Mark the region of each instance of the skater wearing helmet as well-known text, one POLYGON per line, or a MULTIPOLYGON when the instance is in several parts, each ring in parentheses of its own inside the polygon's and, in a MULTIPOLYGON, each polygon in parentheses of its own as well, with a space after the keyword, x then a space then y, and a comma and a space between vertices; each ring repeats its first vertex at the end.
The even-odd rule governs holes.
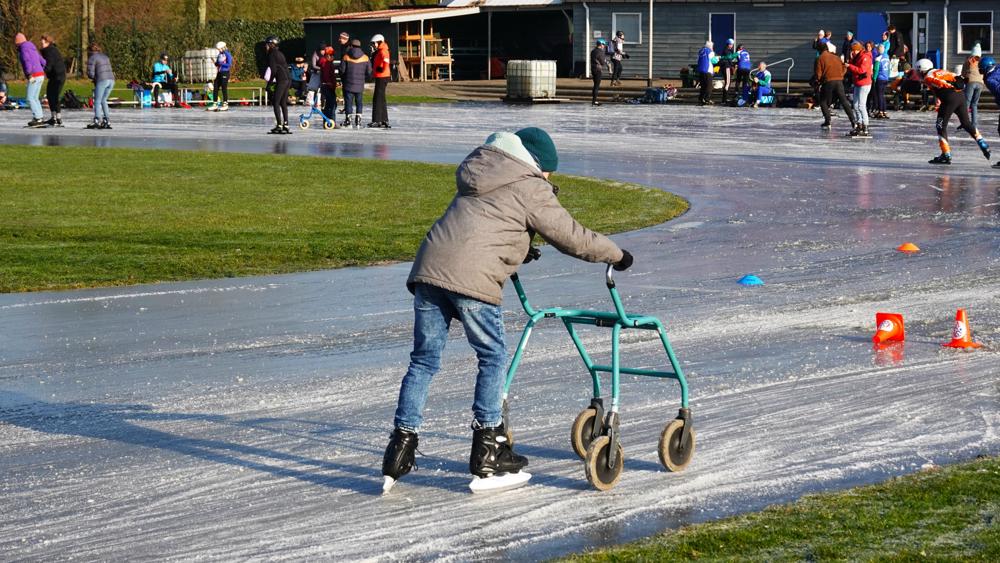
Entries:
POLYGON ((217 111, 228 111, 228 84, 233 61, 232 55, 225 42, 220 41, 215 45, 218 52, 215 62, 217 70, 217 74, 214 81, 215 105, 213 109, 217 111))
POLYGON ((391 61, 389 48, 382 34, 376 34, 371 41, 373 49, 372 62, 374 85, 372 120, 367 127, 390 128, 387 108, 386 89, 391 77, 391 61))
POLYGON ((991 157, 989 147, 986 141, 970 121, 965 97, 963 92, 964 82, 959 76, 945 70, 933 69, 933 63, 928 59, 919 59, 916 66, 925 83, 934 93, 940 103, 936 121, 936 125, 941 153, 938 157, 931 159, 928 163, 950 165, 952 158, 947 129, 948 124, 952 115, 957 115, 961 125, 977 143, 988 161, 991 157))
POLYGON ((868 127, 869 119, 867 109, 867 100, 871 89, 873 68, 871 52, 865 49, 860 42, 854 41, 851 46, 851 57, 847 67, 852 74, 854 89, 853 95, 854 127, 848 136, 853 137, 871 137, 868 127))
POLYGON ((835 98, 839 100, 852 125, 852 131, 858 127, 853 108, 844 91, 843 81, 846 70, 844 63, 834 53, 829 47, 829 43, 821 43, 816 47, 820 54, 814 64, 814 74, 819 87, 820 105, 824 118, 821 128, 828 130, 831 126, 831 114, 830 107, 835 98))
POLYGON ((602 38, 597 38, 594 49, 590 52, 590 69, 593 82, 592 93, 592 106, 600 106, 598 98, 604 68, 608 67, 607 54, 607 41, 602 38))
MULTIPOLYGON (((1000 66, 998 66, 996 60, 992 57, 988 56, 981 59, 979 63, 979 69, 984 81, 985 88, 989 90, 993 95, 996 103, 1000 105, 1000 66)), ((1000 160, 992 167, 1000 169, 1000 160)), ((1000 121, 998 121, 998 135, 1000 135, 1000 121)))
MULTIPOLYGON (((730 86, 732 85, 734 74, 734 70, 738 62, 738 56, 736 51, 734 38, 728 39, 722 55, 719 61, 720 68, 723 72, 722 104, 727 106, 730 86)), ((735 97, 739 98, 740 91, 735 97)))
POLYGON ((514 453, 502 422, 502 391, 507 360, 501 306, 503 284, 523 263, 538 256, 530 243, 535 232, 561 252, 586 261, 614 264, 619 271, 629 268, 633 258, 607 238, 580 225, 561 205, 547 177, 557 169, 558 157, 554 143, 545 131, 531 126, 514 133, 495 133, 463 160, 456 173, 457 193, 442 217, 431 228, 419 249, 406 283, 414 297, 414 345, 407 372, 402 381, 394 421, 395 427, 383 458, 384 492, 416 466, 414 456, 430 381, 438 369, 452 320, 461 322, 478 359, 472 422, 473 438, 468 469, 485 489, 524 483, 528 475, 517 475, 529 460, 514 453))
POLYGON ((278 48, 279 40, 276 36, 270 36, 265 41, 267 56, 268 66, 265 78, 268 86, 274 84, 272 103, 276 124, 268 133, 272 134, 291 134, 288 125, 288 95, 291 83, 287 62, 284 56, 278 48))

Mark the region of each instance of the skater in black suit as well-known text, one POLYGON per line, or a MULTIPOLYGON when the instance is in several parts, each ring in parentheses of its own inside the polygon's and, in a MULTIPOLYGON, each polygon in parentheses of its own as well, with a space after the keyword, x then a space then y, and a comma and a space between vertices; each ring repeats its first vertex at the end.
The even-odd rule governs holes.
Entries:
POLYGON ((268 86, 274 84, 272 104, 277 125, 268 133, 275 134, 290 134, 291 132, 288 127, 288 97, 291 81, 287 61, 278 48, 279 40, 276 36, 270 36, 265 41, 268 58, 268 66, 266 78, 268 86))

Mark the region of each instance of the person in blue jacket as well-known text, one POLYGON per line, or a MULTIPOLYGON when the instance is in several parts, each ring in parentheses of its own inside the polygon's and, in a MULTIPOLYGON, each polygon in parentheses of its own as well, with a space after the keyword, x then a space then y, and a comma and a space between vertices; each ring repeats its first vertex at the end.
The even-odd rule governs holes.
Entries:
POLYGON ((714 104, 711 99, 713 84, 714 67, 719 59, 715 54, 713 50, 714 45, 712 41, 707 41, 702 49, 698 52, 697 71, 699 76, 700 86, 700 91, 699 100, 701 106, 714 104))
POLYGON ((771 73, 767 69, 767 64, 763 61, 759 61, 758 70, 753 73, 751 79, 756 86, 756 96, 752 106, 756 108, 762 103, 766 102, 765 97, 773 101, 773 91, 771 85, 771 73))
POLYGON ((749 84, 752 65, 750 53, 744 47, 742 43, 737 46, 737 61, 736 84, 736 90, 739 96, 749 84))
MULTIPOLYGON (((1000 104, 1000 68, 993 57, 988 56, 981 59, 979 64, 979 68, 984 80, 985 87, 992 93, 997 104, 1000 104)), ((992 166, 995 168, 1000 168, 1000 160, 992 166)), ((1000 121, 998 121, 998 134, 1000 134, 1000 121)))
POLYGON ((215 63, 217 70, 217 74, 214 83, 215 103, 214 107, 206 108, 210 110, 223 111, 228 111, 228 85, 231 68, 233 64, 233 57, 225 42, 220 41, 215 45, 218 52, 215 63))
POLYGON ((171 93, 174 107, 180 107, 180 100, 177 82, 175 76, 169 64, 169 58, 168 54, 164 52, 153 66, 152 81, 154 83, 153 102, 156 107, 159 107, 158 96, 154 86, 158 84, 161 91, 167 91, 171 93))
POLYGON ((873 117, 877 119, 888 119, 887 110, 886 91, 890 78, 890 60, 886 52, 886 47, 881 43, 876 46, 876 54, 874 59, 873 72, 875 78, 874 85, 874 106, 873 117))

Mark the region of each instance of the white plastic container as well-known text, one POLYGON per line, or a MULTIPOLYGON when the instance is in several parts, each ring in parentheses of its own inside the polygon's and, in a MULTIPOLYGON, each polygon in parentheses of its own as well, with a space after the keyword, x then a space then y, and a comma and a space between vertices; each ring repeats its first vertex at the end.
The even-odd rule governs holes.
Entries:
POLYGON ((195 50, 185 51, 183 60, 181 78, 184 82, 193 83, 200 83, 213 81, 215 79, 217 72, 215 65, 215 60, 219 53, 218 49, 210 48, 208 49, 195 50))
POLYGON ((554 98, 556 94, 556 61, 550 60, 512 60, 507 63, 506 73, 507 97, 511 99, 539 99, 554 98))

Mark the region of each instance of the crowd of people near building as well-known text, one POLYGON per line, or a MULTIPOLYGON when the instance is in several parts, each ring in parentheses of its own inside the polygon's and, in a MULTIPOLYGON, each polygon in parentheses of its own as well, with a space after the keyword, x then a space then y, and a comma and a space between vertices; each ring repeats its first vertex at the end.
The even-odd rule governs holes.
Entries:
MULTIPOLYGON (((842 108, 851 124, 850 137, 870 138, 871 119, 889 119, 887 98, 893 95, 896 109, 908 107, 912 96, 919 96, 919 108, 937 111, 936 127, 941 154, 930 162, 943 165, 952 162, 947 125, 953 114, 989 159, 989 148, 979 131, 978 106, 983 90, 988 90, 1000 100, 1000 75, 991 57, 984 57, 977 43, 957 75, 935 67, 933 62, 923 57, 913 65, 904 35, 890 24, 878 41, 859 41, 852 31, 846 31, 838 50, 831 31, 819 30, 812 44, 815 51, 812 98, 823 114, 822 128, 831 129, 832 110, 842 108)), ((374 81, 372 117, 367 127, 390 128, 385 94, 391 77, 391 55, 383 35, 372 36, 366 53, 360 40, 342 32, 333 46, 321 42, 307 59, 299 55, 290 65, 279 47, 279 37, 266 38, 267 69, 264 75, 276 123, 269 133, 288 134, 288 107, 293 87, 296 101, 320 110, 331 124, 342 114, 341 126, 361 127, 362 97, 366 82, 374 81)), ((721 83, 721 104, 756 107, 774 104, 775 97, 767 64, 761 60, 754 66, 749 49, 729 38, 718 55, 711 40, 699 50, 694 68, 699 86, 698 101, 703 106, 712 105, 716 75, 721 83)), ((18 58, 27 83, 26 100, 32 115, 27 127, 63 127, 61 110, 67 67, 52 36, 42 35, 37 46, 20 32, 15 37, 18 58), (46 121, 40 95, 46 81, 45 97, 51 115, 46 121)), ((88 129, 110 129, 109 97, 116 82, 111 61, 98 43, 90 44, 85 74, 93 82, 93 120, 88 129)), ((593 84, 591 103, 596 106, 606 71, 612 85, 620 84, 624 60, 629 59, 624 32, 618 30, 611 41, 598 37, 590 54, 590 71, 593 84)), ((205 106, 210 111, 229 110, 228 85, 235 58, 225 42, 216 43, 215 77, 209 88, 212 98, 205 106)), ((167 94, 175 107, 186 107, 168 53, 163 53, 153 65, 149 82, 154 101, 167 94)), ((0 108, 10 105, 5 84, 0 75, 0 108)))
MULTIPOLYGON (((320 110, 334 123, 338 113, 344 114, 343 126, 361 127, 365 82, 374 81, 372 117, 368 127, 390 129, 386 94, 391 75, 391 58, 388 45, 382 35, 372 36, 367 54, 362 48, 361 40, 341 32, 336 47, 321 43, 307 64, 304 57, 296 57, 291 66, 279 48, 280 39, 274 35, 263 40, 268 60, 264 77, 275 117, 275 126, 268 133, 291 134, 288 124, 288 107, 291 88, 295 87, 296 99, 320 110)), ((26 127, 63 127, 61 110, 67 73, 65 61, 51 35, 41 35, 39 48, 21 32, 14 36, 18 59, 27 82, 25 100, 33 116, 26 127), (47 81, 45 97, 51 116, 45 119, 41 95, 47 81)), ((112 62, 99 43, 93 42, 88 46, 85 73, 92 83, 93 120, 86 129, 111 129, 109 102, 115 82, 112 62)), ((148 90, 152 105, 191 108, 184 99, 168 53, 164 52, 153 65, 149 80, 135 80, 129 85, 139 91, 148 90)), ((229 110, 229 83, 235 59, 226 42, 216 42, 215 79, 205 88, 212 98, 205 103, 206 110, 220 112, 229 110)), ((7 86, 0 71, 0 109, 18 108, 9 98, 7 86)))

